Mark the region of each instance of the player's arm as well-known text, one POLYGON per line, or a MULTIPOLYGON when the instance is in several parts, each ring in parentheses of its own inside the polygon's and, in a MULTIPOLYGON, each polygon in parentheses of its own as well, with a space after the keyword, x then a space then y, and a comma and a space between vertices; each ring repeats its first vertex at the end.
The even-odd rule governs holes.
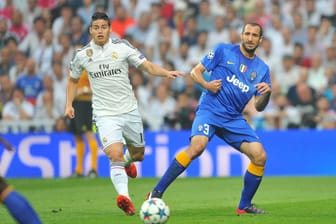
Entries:
POLYGON ((184 74, 183 72, 177 71, 170 71, 163 68, 147 60, 146 59, 139 67, 139 69, 151 75, 165 77, 173 79, 179 76, 183 76, 184 74))
POLYGON ((216 93, 221 88, 222 84, 221 80, 213 80, 209 82, 208 82, 204 79, 203 74, 205 71, 206 70, 204 66, 200 63, 193 67, 190 74, 193 80, 204 88, 214 93, 216 93))
POLYGON ((64 116, 71 118, 74 118, 75 115, 73 106, 72 105, 74 99, 77 94, 78 79, 72 78, 74 77, 69 76, 67 84, 66 93, 66 102, 64 116))
POLYGON ((262 82, 255 85, 256 88, 259 94, 262 94, 255 97, 255 102, 254 104, 257 111, 260 112, 264 110, 268 103, 270 99, 271 94, 271 90, 270 86, 266 82, 262 82))

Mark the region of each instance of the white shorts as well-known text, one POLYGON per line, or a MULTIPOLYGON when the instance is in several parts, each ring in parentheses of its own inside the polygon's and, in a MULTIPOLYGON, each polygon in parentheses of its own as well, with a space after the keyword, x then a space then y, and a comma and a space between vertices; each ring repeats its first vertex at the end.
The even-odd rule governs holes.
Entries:
POLYGON ((135 147, 143 147, 145 146, 143 125, 141 117, 137 109, 130 112, 115 116, 109 116, 97 117, 95 118, 98 136, 103 147, 103 149, 112 144, 117 142, 121 142, 122 144, 131 145, 135 147))

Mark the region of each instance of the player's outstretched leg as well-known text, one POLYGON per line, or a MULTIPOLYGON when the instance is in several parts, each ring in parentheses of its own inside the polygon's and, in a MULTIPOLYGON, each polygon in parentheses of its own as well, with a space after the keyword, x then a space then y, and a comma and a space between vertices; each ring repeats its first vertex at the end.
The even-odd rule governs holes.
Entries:
POLYGON ((147 198, 161 198, 163 194, 170 184, 188 167, 192 160, 189 157, 185 151, 181 151, 183 152, 178 153, 174 160, 173 160, 168 168, 157 184, 154 188, 149 194, 148 192, 147 198))
POLYGON ((6 207, 10 213, 13 218, 19 223, 30 224, 41 224, 41 222, 37 214, 26 198, 24 197, 19 193, 15 191, 9 186, 7 184, 4 179, 0 176, 0 197, 1 201, 6 207))
POLYGON ((256 206, 251 202, 262 180, 263 175, 264 171, 264 166, 258 166, 252 163, 251 162, 245 174, 244 179, 244 187, 242 191, 241 199, 238 207, 236 211, 237 215, 250 214, 266 214, 266 211, 256 208, 256 206))

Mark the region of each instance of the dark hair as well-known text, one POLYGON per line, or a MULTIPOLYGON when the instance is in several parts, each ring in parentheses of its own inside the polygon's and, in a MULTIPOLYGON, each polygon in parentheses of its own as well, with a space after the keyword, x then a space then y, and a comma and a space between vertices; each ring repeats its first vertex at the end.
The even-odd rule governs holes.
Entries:
POLYGON ((259 34, 261 38, 263 35, 263 30, 262 26, 258 23, 254 22, 249 22, 247 23, 243 26, 242 33, 243 33, 247 25, 256 26, 258 26, 260 30, 259 34))
POLYGON ((107 21, 109 26, 110 26, 110 20, 106 13, 100 12, 96 12, 92 15, 91 20, 91 22, 90 26, 92 25, 92 21, 93 22, 97 20, 103 20, 107 21))

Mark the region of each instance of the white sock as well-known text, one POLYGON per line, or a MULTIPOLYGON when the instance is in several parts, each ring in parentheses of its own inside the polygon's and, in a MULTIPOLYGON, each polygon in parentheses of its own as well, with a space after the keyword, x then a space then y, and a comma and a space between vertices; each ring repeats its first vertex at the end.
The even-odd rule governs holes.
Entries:
POLYGON ((129 197, 128 188, 128 177, 125 171, 125 163, 123 162, 111 162, 110 165, 110 177, 113 184, 116 190, 119 195, 124 195, 128 197, 129 197))
POLYGON ((128 149, 126 149, 124 156, 125 163, 125 167, 128 167, 130 164, 131 163, 134 161, 131 156, 128 149))

